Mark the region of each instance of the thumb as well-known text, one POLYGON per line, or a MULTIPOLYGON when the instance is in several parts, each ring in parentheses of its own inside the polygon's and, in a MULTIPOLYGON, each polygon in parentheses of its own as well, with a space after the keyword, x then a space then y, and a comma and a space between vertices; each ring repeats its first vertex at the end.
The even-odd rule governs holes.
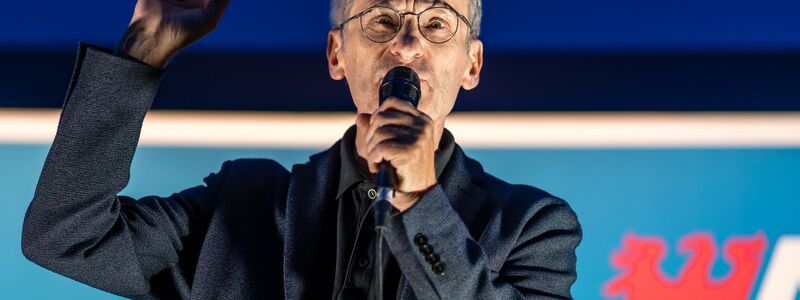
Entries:
MULTIPOLYGON (((356 121, 357 133, 358 137, 355 141, 364 141, 364 147, 366 147, 366 143, 369 143, 366 140, 366 136, 370 129, 370 122, 372 115, 365 113, 359 113, 356 117, 356 121)), ((365 158, 369 169, 370 173, 377 173, 378 169, 378 164, 371 162, 365 158)), ((367 149, 358 149, 365 152, 367 149)), ((364 157, 368 153, 363 153, 364 157)), ((360 156, 362 153, 359 152, 360 156)), ((358 145, 355 146, 358 147, 358 145)))
POLYGON ((356 120, 356 124, 359 131, 359 132, 363 131, 366 134, 370 127, 370 121, 372 114, 361 113, 357 115, 356 120))

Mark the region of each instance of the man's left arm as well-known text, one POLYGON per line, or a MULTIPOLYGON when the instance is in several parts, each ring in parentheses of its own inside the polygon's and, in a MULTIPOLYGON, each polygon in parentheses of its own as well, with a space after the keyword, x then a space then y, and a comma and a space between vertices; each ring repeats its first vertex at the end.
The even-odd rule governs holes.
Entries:
MULTIPOLYGON (((437 184, 411 207, 390 219, 386 241, 418 298, 471 299, 509 299, 538 298, 571 299, 570 288, 576 279, 576 259, 575 250, 583 237, 576 215, 565 201, 551 196, 537 199, 515 199, 529 202, 523 218, 513 221, 498 219, 491 222, 489 226, 500 226, 499 231, 515 242, 499 270, 492 270, 485 249, 471 236, 467 227, 452 206, 442 187, 437 184)), ((493 218, 504 218, 502 212, 493 218)))

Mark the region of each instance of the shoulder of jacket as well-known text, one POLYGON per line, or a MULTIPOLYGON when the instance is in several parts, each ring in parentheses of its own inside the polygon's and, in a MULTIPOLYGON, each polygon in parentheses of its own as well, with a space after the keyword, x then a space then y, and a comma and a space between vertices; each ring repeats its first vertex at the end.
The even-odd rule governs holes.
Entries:
POLYGON ((544 190, 534 186, 526 184, 511 184, 484 171, 477 183, 486 190, 491 200, 499 202, 495 204, 501 206, 505 210, 514 210, 519 212, 526 211, 528 215, 533 215, 542 210, 556 208, 574 216, 574 212, 567 201, 544 190))

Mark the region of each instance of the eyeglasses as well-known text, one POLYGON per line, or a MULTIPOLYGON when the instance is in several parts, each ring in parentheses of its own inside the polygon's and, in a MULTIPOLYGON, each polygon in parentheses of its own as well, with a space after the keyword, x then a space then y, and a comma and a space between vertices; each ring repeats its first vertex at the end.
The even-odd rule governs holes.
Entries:
POLYGON ((363 34, 370 40, 377 43, 384 43, 393 39, 401 29, 406 15, 416 15, 418 28, 424 37, 432 43, 440 44, 445 43, 452 39, 459 27, 459 19, 464 21, 471 33, 471 25, 467 19, 446 3, 440 2, 446 7, 431 7, 419 13, 407 12, 402 13, 390 7, 382 6, 377 6, 371 7, 353 16, 339 24, 336 29, 342 30, 345 24, 350 21, 357 18, 359 19, 363 34))

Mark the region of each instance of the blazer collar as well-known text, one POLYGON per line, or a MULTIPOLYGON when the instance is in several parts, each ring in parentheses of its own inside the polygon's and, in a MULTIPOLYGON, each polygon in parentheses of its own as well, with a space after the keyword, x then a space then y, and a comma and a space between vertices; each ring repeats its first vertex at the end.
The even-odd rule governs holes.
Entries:
POLYGON ((441 176, 439 182, 448 198, 452 206, 470 230, 474 237, 476 228, 472 226, 478 214, 483 207, 488 197, 487 191, 482 187, 485 174, 483 169, 479 163, 466 156, 460 146, 455 145, 451 159, 441 176))

